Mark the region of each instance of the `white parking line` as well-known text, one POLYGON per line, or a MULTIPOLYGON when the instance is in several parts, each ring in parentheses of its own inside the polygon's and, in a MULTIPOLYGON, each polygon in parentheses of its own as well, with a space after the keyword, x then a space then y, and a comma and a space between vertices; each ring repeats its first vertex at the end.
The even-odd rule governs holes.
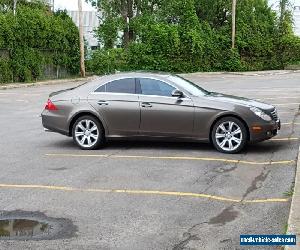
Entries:
POLYGON ((286 126, 295 125, 300 125, 300 123, 293 122, 295 123, 291 122, 286 122, 288 123, 281 123, 282 126, 286 126))
MULTIPOLYGON (((299 96, 295 97, 287 97, 289 96, 285 97, 277 96, 279 97, 271 97, 265 98, 255 99, 258 100, 262 101, 265 100, 271 100, 286 99, 299 99, 300 101, 300 97, 299 96)), ((254 99, 256 98, 254 97, 253 97, 254 99)))
POLYGON ((281 103, 277 104, 273 104, 271 105, 278 106, 285 106, 296 105, 300 105, 300 103, 281 103))

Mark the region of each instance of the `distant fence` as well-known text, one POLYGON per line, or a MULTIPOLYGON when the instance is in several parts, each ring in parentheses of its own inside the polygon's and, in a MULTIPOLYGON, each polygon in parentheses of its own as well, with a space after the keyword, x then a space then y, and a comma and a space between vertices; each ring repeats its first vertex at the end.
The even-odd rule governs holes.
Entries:
MULTIPOLYGON (((14 76, 14 71, 11 67, 11 53, 12 51, 8 49, 1 49, 0 47, 0 83, 7 82, 14 82, 14 81, 18 82, 18 76, 14 76)), ((53 63, 44 63, 46 64, 42 65, 42 70, 41 75, 36 78, 36 80, 53 79, 67 78, 72 76, 72 75, 66 67, 58 65, 54 65, 53 63)), ((52 50, 42 50, 38 49, 39 52, 46 58, 51 58, 52 55, 56 53, 56 51, 52 50)))
POLYGON ((9 50, 5 49, 0 49, 0 58, 9 58, 10 57, 9 54, 9 50))
POLYGON ((54 79, 67 78, 72 76, 69 71, 68 71, 66 67, 57 66, 50 64, 46 64, 48 65, 44 65, 44 78, 47 79, 54 79))

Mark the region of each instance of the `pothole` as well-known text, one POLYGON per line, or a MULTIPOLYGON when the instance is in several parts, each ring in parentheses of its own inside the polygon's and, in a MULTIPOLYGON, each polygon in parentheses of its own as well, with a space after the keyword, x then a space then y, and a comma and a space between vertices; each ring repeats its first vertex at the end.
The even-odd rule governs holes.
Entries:
POLYGON ((0 212, 0 240, 48 240, 66 238, 74 237, 77 231, 77 227, 73 224, 71 220, 63 218, 55 218, 49 217, 44 214, 40 212, 29 212, 17 210, 17 211, 6 212, 8 211, 0 212))

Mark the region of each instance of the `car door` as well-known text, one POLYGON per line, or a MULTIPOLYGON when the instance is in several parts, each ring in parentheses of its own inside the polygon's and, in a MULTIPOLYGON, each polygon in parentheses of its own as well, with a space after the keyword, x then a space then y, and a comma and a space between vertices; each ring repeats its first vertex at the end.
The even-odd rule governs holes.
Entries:
POLYGON ((136 135, 139 133, 140 117, 140 111, 138 95, 136 93, 136 82, 135 78, 125 78, 121 79, 118 79, 107 83, 101 86, 89 95, 89 101, 92 106, 96 109, 100 116, 105 122, 108 128, 108 132, 109 136, 123 136, 136 135))
POLYGON ((141 116, 140 133, 143 135, 155 136, 188 137, 193 135, 194 109, 193 101, 187 96, 180 98, 176 97, 172 97, 172 93, 176 88, 170 84, 157 79, 145 78, 139 78, 137 81, 137 87, 140 94, 139 97, 141 112, 141 116))

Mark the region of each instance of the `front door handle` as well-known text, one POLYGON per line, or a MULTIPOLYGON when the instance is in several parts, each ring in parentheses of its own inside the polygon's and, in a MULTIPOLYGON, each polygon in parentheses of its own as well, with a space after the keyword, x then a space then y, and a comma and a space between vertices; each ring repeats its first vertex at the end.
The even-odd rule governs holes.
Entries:
POLYGON ((146 102, 142 102, 141 106, 145 108, 151 108, 152 106, 150 103, 146 102))
POLYGON ((101 100, 97 102, 99 106, 100 104, 101 106, 104 105, 108 105, 108 102, 103 100, 101 100))

